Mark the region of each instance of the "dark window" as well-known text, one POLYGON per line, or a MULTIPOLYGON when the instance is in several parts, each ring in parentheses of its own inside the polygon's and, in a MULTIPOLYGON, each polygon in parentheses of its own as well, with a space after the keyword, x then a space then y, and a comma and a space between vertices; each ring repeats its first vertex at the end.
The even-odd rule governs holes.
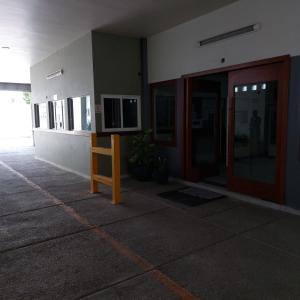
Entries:
POLYGON ((34 120, 35 128, 39 128, 40 126, 40 121, 39 110, 39 106, 38 104, 34 104, 34 120))
POLYGON ((103 127, 103 131, 126 131, 141 130, 140 103, 140 97, 138 96, 104 95, 102 98, 103 113, 102 115, 103 121, 102 123, 103 127))
POLYGON ((74 119, 73 104, 73 100, 72 98, 68 98, 67 101, 68 118, 68 130, 74 130, 74 119))
POLYGON ((133 128, 138 126, 138 103, 137 99, 135 99, 123 98, 123 127, 128 128, 133 128))
POLYGON ((108 129, 117 128, 121 128, 121 113, 120 102, 120 98, 104 98, 104 110, 105 124, 105 128, 108 129))
POLYGON ((54 120, 54 112, 53 103, 54 102, 50 101, 48 103, 48 107, 49 123, 49 128, 52 129, 55 127, 54 120))
POLYGON ((160 142, 167 144, 175 144, 175 122, 176 88, 176 81, 167 81, 169 82, 153 84, 152 87, 152 93, 153 115, 153 131, 155 141, 160 142))

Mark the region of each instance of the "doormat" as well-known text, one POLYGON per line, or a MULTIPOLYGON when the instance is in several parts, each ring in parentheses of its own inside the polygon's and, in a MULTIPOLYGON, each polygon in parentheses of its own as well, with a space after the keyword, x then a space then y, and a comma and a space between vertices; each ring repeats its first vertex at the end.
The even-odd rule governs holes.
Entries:
POLYGON ((204 189, 198 188, 184 188, 182 189, 165 192, 158 194, 158 196, 159 196, 166 199, 186 206, 193 207, 197 206, 213 201, 217 200, 224 197, 224 195, 204 189))
POLYGON ((206 189, 190 187, 189 188, 185 188, 180 191, 183 193, 192 196, 198 197, 202 199, 213 200, 218 199, 224 197, 224 195, 206 189))

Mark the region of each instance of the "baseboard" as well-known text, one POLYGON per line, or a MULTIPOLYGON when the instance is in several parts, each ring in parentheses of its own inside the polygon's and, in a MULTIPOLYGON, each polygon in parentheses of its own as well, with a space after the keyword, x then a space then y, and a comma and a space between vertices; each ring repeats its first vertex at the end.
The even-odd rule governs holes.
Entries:
MULTIPOLYGON (((35 156, 35 159, 39 160, 54 166, 65 171, 75 174, 84 178, 90 180, 90 175, 85 174, 74 170, 61 165, 55 163, 39 157, 35 156)), ((121 179, 126 179, 130 176, 127 174, 123 174, 122 176, 121 174, 121 179)))
POLYGON ((90 180, 90 176, 88 175, 74 170, 61 165, 55 163, 39 157, 35 156, 35 159, 39 160, 54 166, 62 170, 75 174, 84 178, 90 180))
POLYGON ((121 180, 129 178, 131 176, 128 174, 125 174, 121 175, 121 180))
POLYGON ((206 183, 197 183, 186 181, 182 179, 178 178, 172 178, 173 181, 179 183, 189 186, 194 187, 198 187, 212 191, 220 193, 224 195, 241 201, 260 206, 265 207, 284 212, 300 216, 300 210, 295 209, 285 205, 282 205, 271 202, 258 198, 230 191, 225 188, 208 184, 206 183))

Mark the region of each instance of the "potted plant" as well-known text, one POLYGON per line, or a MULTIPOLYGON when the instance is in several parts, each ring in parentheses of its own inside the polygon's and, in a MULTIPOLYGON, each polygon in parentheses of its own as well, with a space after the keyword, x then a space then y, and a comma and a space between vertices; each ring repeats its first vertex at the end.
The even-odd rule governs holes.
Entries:
POLYGON ((129 169, 131 174, 137 179, 143 181, 150 180, 152 176, 153 169, 154 155, 154 144, 150 142, 150 136, 152 131, 150 129, 144 131, 139 134, 134 136, 130 142, 129 147, 129 169))
POLYGON ((167 159, 160 156, 158 156, 155 161, 153 173, 153 177, 156 182, 160 184, 164 184, 168 183, 169 175, 168 167, 167 163, 167 159))

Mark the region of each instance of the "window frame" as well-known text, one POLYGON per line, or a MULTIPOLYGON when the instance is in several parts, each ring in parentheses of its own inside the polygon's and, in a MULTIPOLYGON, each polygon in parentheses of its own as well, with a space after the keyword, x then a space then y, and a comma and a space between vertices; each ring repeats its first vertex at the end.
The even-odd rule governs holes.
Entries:
POLYGON ((120 132, 133 132, 140 131, 142 127, 141 123, 141 96, 137 95, 124 95, 108 94, 104 94, 102 95, 101 96, 101 119, 102 129, 101 131, 105 133, 120 132), (106 128, 105 125, 105 114, 104 99, 108 99, 120 99, 120 109, 121 123, 121 127, 119 128, 106 128), (124 127, 123 108, 123 99, 133 99, 137 100, 137 127, 124 127))
POLYGON ((42 130, 47 130, 48 128, 48 117, 49 119, 48 107, 47 102, 42 102, 38 104, 38 108, 39 122, 39 126, 38 128, 42 130), (46 127, 42 127, 41 124, 41 120, 44 118, 41 118, 41 105, 45 105, 46 117, 45 119, 46 123, 46 127))
POLYGON ((34 105, 33 103, 34 119, 34 128, 40 128, 40 122, 39 107, 39 103, 35 103, 34 105))
POLYGON ((165 146, 176 147, 177 141, 177 115, 178 93, 178 86, 176 78, 171 80, 169 80, 152 83, 150 85, 150 93, 151 115, 151 121, 152 135, 152 139, 155 144, 165 146), (174 87, 175 92, 174 107, 174 128, 172 134, 172 139, 168 141, 160 140, 155 137, 155 104, 154 93, 154 89, 163 86, 170 86, 174 87))
POLYGON ((73 102, 73 98, 67 98, 67 108, 68 120, 67 124, 68 122, 67 130, 70 131, 74 131, 74 115, 73 102))
POLYGON ((66 112, 67 114, 66 107, 66 100, 64 99, 60 99, 52 101, 53 105, 53 112, 54 128, 52 128, 56 131, 67 131, 66 126, 67 126, 66 117, 66 112), (57 121, 56 108, 56 104, 57 102, 61 102, 62 104, 61 106, 62 110, 62 114, 63 128, 57 128, 57 121))
POLYGON ((79 96, 71 97, 67 98, 67 104, 68 122, 68 131, 89 133, 92 132, 92 121, 91 124, 91 128, 90 130, 84 129, 79 129, 81 130, 75 129, 75 125, 74 108, 74 99, 79 98, 82 102, 82 98, 89 98, 90 104, 90 114, 92 118, 91 105, 91 96, 89 95, 85 95, 83 96, 79 96))
POLYGON ((53 101, 49 101, 47 102, 48 110, 48 129, 53 130, 51 129, 55 129, 54 111, 54 106, 53 101))

